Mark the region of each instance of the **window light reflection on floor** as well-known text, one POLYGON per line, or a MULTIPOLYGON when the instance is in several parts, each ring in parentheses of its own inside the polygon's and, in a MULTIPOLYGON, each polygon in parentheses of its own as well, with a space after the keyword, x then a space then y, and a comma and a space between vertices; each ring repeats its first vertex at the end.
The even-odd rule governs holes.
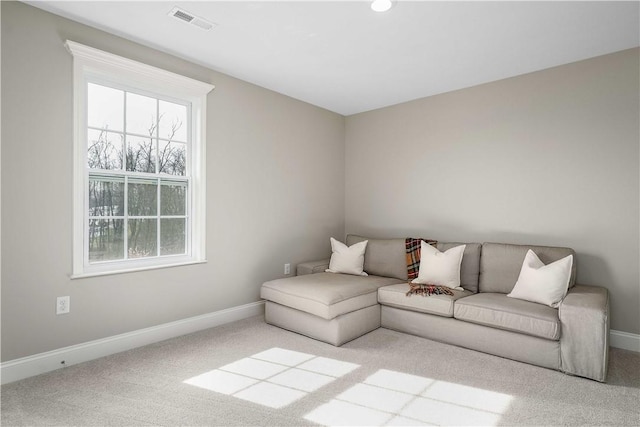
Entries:
POLYGON ((513 398, 509 395, 448 382, 387 370, 379 370, 361 383, 355 385, 339 395, 328 403, 316 408, 303 418, 322 425, 369 425, 374 426, 413 425, 496 425, 509 406, 513 398))
POLYGON ((184 381, 187 384, 273 408, 281 408, 295 401, 345 375, 357 369, 360 365, 279 348, 272 348, 262 352, 234 362, 184 381))

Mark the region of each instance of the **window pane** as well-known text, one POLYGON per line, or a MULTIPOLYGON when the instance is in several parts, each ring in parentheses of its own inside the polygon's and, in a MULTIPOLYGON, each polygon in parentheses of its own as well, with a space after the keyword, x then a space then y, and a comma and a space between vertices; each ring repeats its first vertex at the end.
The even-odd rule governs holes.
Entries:
POLYGON ((157 219, 132 219, 128 221, 128 254, 129 258, 136 258, 157 256, 157 219))
POLYGON ((186 183, 177 183, 162 181, 161 190, 161 201, 160 205, 161 215, 185 215, 186 209, 186 190, 187 188, 186 183))
POLYGON ((157 181, 153 180, 130 179, 128 186, 128 214, 132 216, 153 216, 157 215, 157 181))
POLYGON ((88 120, 88 126, 118 131, 123 131, 124 113, 124 91, 107 87, 91 83, 87 86, 88 92, 88 104, 87 108, 88 120))
POLYGON ((159 137, 165 139, 186 142, 187 140, 187 130, 188 126, 187 119, 187 110, 186 106, 160 100, 159 105, 160 120, 159 121, 159 137))
POLYGON ((119 260, 124 258, 124 244, 123 234, 124 220, 120 219, 106 220, 101 219, 97 220, 89 220, 89 262, 95 262, 113 260, 119 260))
POLYGON ((159 172, 174 175, 184 176, 186 173, 186 144, 173 142, 159 141, 159 172))
POLYGON ((122 160, 123 140, 122 135, 104 131, 88 130, 88 167, 94 169, 101 169, 110 170, 122 168, 122 160))
POLYGON ((89 216, 124 216, 124 178, 108 177, 90 176, 89 181, 89 216))
POLYGON ((156 147, 157 141, 148 138, 134 137, 129 136, 127 139, 127 146, 126 169, 129 171, 155 173, 156 163, 156 147))
POLYGON ((157 100, 153 98, 148 97, 127 92, 126 97, 126 127, 127 133, 133 133, 146 136, 156 136, 157 124, 157 100))
POLYGON ((186 219, 175 219, 161 219, 161 224, 160 255, 164 255, 185 254, 185 229, 186 219))

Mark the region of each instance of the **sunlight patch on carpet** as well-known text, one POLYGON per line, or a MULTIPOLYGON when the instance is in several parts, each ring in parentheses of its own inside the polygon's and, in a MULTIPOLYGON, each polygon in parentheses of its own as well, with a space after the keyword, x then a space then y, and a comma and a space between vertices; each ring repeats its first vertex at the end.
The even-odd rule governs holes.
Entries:
POLYGON ((316 357, 316 356, 310 354, 288 350, 280 348, 271 348, 271 349, 261 352, 250 357, 254 359, 258 359, 283 365, 292 367, 300 364, 316 357))
POLYGON ((222 394, 231 395, 239 391, 259 382, 259 379, 253 379, 243 376, 218 370, 214 370, 197 376, 185 381, 185 383, 222 394))
POLYGON ((265 406, 273 408, 281 408, 307 395, 307 393, 267 382, 259 382, 259 383, 234 394, 235 397, 265 406))
POLYGON ((390 419, 390 414, 370 408, 365 407, 355 404, 335 399, 315 409, 303 418, 326 426, 380 426, 385 425, 386 421, 390 419))
POLYGON ((405 425, 497 425, 511 403, 513 396, 454 383, 382 369, 370 376, 362 383, 356 384, 325 404, 318 407, 306 415, 305 419, 325 426, 342 425, 359 425, 382 426, 405 425))
POLYGON ((359 367, 359 365, 338 360, 321 357, 317 357, 298 366, 299 368, 335 377, 341 377, 349 373, 359 367))
POLYGON ((269 382, 289 387, 307 392, 312 392, 327 384, 331 383, 336 378, 325 375, 302 370, 300 369, 292 368, 269 379, 269 382))
POLYGON ((280 365, 274 363, 257 360, 250 358, 245 358, 219 368, 222 371, 234 373, 255 379, 262 380, 273 376, 290 368, 286 366, 280 365))
POLYGON ((185 380, 184 383, 218 393, 224 394, 272 408, 282 408, 296 401, 358 368, 359 365, 347 362, 279 348, 273 348, 233 362, 216 369, 185 380))

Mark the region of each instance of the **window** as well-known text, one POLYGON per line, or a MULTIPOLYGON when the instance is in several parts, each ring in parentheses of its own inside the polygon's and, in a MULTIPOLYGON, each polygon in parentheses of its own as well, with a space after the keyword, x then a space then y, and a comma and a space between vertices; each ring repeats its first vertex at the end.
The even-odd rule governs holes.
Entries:
POLYGON ((213 86, 72 42, 67 40, 67 47, 74 56, 75 133, 74 204, 74 254, 73 277, 79 277, 177 265, 204 261, 205 153, 204 132, 206 96, 213 86))

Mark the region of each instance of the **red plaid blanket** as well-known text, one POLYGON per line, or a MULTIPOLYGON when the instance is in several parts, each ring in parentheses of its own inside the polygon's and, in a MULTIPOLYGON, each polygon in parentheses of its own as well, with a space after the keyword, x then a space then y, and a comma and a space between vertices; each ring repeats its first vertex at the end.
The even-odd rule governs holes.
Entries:
POLYGON ((433 246, 436 246, 437 242, 436 240, 416 238, 405 238, 406 254, 406 262, 407 266, 408 280, 411 281, 418 277, 419 270, 420 264, 421 242, 423 240, 427 243, 433 246))
POLYGON ((437 241, 428 239, 412 238, 406 238, 405 242, 406 250, 407 273, 410 288, 406 295, 407 296, 415 294, 424 296, 439 295, 453 295, 453 292, 449 288, 441 286, 429 284, 412 284, 411 281, 418 277, 420 265, 421 245, 422 240, 431 245, 436 247, 437 241))
POLYGON ((449 295, 454 296, 453 292, 448 288, 443 286, 424 284, 415 284, 409 283, 410 288, 405 295, 408 296, 415 294, 424 296, 439 295, 449 295))

